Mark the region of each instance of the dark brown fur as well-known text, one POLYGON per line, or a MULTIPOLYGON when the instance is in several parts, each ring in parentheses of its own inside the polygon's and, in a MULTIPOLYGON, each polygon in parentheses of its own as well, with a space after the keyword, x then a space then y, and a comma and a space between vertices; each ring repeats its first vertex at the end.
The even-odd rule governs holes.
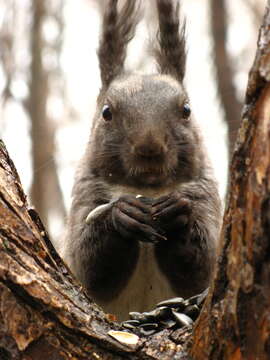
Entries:
POLYGON ((110 0, 104 19, 102 36, 100 41, 99 56, 102 84, 90 139, 76 176, 73 192, 73 200, 69 219, 68 234, 63 251, 64 258, 94 299, 108 311, 116 313, 120 319, 126 318, 129 311, 142 311, 151 308, 156 302, 173 295, 190 296, 206 288, 213 269, 221 215, 220 202, 215 181, 201 139, 200 132, 192 116, 184 117, 184 104, 188 104, 189 100, 182 83, 185 71, 185 45, 184 30, 179 27, 178 6, 173 0, 157 0, 159 23, 158 44, 156 48, 156 59, 159 65, 159 75, 142 75, 126 74, 123 66, 128 42, 132 38, 138 17, 137 1, 127 1, 122 11, 117 11, 117 0, 110 0), (105 104, 110 106, 113 120, 105 121, 102 117, 102 109, 105 104), (136 198, 139 193, 146 199, 145 203, 136 198))

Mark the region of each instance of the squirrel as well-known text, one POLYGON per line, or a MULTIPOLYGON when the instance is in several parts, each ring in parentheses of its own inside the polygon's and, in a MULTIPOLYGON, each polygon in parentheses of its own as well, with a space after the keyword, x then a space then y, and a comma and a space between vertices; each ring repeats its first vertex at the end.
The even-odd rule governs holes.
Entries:
POLYGON ((173 296, 189 297, 203 290, 208 286, 216 257, 216 251, 221 219, 221 205, 216 182, 202 139, 201 130, 191 114, 190 102, 183 83, 186 59, 185 24, 180 24, 179 2, 171 0, 156 0, 159 28, 153 51, 158 69, 157 74, 145 75, 125 72, 124 65, 127 46, 134 34, 139 18, 139 2, 135 0, 126 0, 122 8, 118 9, 118 0, 109 0, 103 19, 103 24, 98 53, 102 85, 97 101, 97 107, 92 126, 90 138, 75 177, 72 203, 68 223, 68 231, 62 256, 97 304, 107 312, 115 314, 120 321, 126 319, 130 311, 145 311, 151 309, 157 302, 173 296))

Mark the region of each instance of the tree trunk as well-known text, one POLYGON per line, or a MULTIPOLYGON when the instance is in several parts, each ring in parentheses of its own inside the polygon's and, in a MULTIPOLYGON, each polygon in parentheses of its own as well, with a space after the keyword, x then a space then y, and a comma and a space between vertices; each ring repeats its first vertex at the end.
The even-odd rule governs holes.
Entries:
POLYGON ((48 226, 49 222, 48 216, 50 211, 54 210, 54 216, 59 216, 62 221, 65 215, 65 210, 57 172, 57 168, 55 160, 55 146, 54 141, 55 131, 47 116, 47 102, 49 91, 49 73, 44 69, 42 53, 44 49, 44 43, 42 33, 42 25, 44 25, 44 19, 47 14, 46 7, 46 1, 42 0, 32 0, 33 22, 32 26, 31 53, 32 58, 31 65, 31 79, 29 87, 30 92, 29 101, 29 113, 31 121, 31 127, 33 175, 33 181, 31 191, 31 198, 32 202, 37 209, 43 222, 48 226))
POLYGON ((212 286, 212 290, 195 329, 192 353, 195 359, 269 359, 270 355, 270 86, 269 57, 270 45, 270 13, 269 9, 270 1, 268 1, 264 22, 259 34, 258 48, 254 64, 250 72, 242 123, 238 138, 238 143, 232 160, 230 189, 221 238, 221 250, 215 278, 212 286))
POLYGON ((237 133, 240 123, 240 119, 241 105, 237 98, 236 90, 233 82, 234 74, 231 64, 228 52, 226 48, 227 32, 228 27, 227 24, 226 0, 211 0, 210 5, 210 9, 211 13, 210 18, 213 40, 213 55, 215 64, 218 92, 225 114, 225 118, 228 128, 229 156, 231 157, 234 149, 237 133))
POLYGON ((127 345, 112 338, 108 333, 112 329, 120 329, 119 325, 106 315, 88 298, 54 250, 40 221, 36 212, 28 207, 16 170, 5 149, 4 144, 0 142, 0 359, 46 360, 79 359, 184 359, 206 360, 219 359, 239 360, 250 359, 269 359, 270 349, 270 238, 270 94, 270 74, 269 69, 270 55, 270 0, 268 6, 260 34, 258 50, 254 64, 250 74, 242 125, 238 138, 238 145, 232 161, 230 194, 221 237, 220 254, 210 292, 205 305, 192 333, 190 328, 183 328, 175 331, 165 330, 147 338, 141 337, 135 345, 127 345))

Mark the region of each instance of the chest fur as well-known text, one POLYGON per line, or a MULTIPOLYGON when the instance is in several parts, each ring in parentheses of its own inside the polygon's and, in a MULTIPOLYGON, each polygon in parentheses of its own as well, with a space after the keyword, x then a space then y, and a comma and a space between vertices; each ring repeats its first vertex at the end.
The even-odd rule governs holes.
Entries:
POLYGON ((137 311, 141 312, 150 310, 160 301, 177 295, 175 293, 172 289, 167 279, 161 272, 156 261, 154 253, 154 245, 146 243, 140 243, 140 252, 137 264, 135 269, 125 288, 121 291, 117 297, 108 303, 100 304, 104 310, 110 313, 116 314, 119 321, 128 319, 128 313, 132 311, 137 311))

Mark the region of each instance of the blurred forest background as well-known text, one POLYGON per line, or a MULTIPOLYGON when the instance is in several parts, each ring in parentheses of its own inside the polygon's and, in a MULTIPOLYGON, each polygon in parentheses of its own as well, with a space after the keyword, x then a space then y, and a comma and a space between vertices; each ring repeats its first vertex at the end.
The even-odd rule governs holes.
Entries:
MULTIPOLYGON (((71 199, 71 189, 76 165, 82 154, 90 133, 91 121, 100 84, 98 64, 96 55, 100 26, 100 17, 106 6, 106 0, 0 0, 0 136, 4 141, 17 168, 30 203, 36 207, 57 247, 65 230, 65 220, 71 199)), ((242 104, 247 82, 248 72, 254 59, 257 38, 266 0, 182 0, 183 14, 187 19, 188 62, 187 66, 186 85, 190 95, 193 113, 202 127, 220 187, 220 192, 224 199, 226 189, 228 162, 239 124, 242 104)), ((149 42, 156 34, 155 0, 142 1, 144 8, 144 15, 137 29, 136 36, 129 48, 127 68, 147 73, 155 71, 155 64, 147 52, 149 42)))

